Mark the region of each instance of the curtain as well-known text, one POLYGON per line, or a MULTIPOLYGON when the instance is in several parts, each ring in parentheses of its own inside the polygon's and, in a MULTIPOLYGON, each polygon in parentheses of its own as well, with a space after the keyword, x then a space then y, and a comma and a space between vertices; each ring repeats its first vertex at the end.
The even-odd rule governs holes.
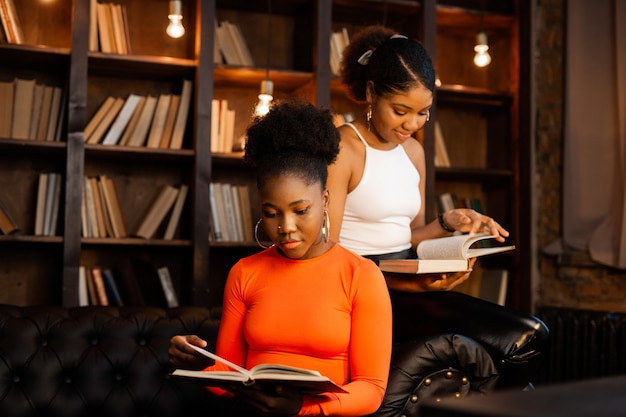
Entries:
POLYGON ((565 248, 587 252, 594 261, 611 267, 626 268, 626 17, 626 2, 621 0, 571 0, 567 3, 567 15, 564 148, 563 173, 563 243, 565 248))

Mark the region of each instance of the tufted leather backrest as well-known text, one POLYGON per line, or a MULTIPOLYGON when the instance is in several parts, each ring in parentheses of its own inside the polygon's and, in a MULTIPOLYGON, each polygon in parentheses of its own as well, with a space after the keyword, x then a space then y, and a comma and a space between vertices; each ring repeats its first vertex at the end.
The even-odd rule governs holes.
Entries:
POLYGON ((167 352, 170 337, 177 334, 198 334, 210 343, 209 348, 213 349, 219 325, 219 310, 196 307, 185 307, 170 309, 136 307, 80 307, 67 309, 59 307, 21 307, 0 305, 0 417, 39 416, 186 416, 207 415, 212 397, 195 384, 171 378, 167 352))

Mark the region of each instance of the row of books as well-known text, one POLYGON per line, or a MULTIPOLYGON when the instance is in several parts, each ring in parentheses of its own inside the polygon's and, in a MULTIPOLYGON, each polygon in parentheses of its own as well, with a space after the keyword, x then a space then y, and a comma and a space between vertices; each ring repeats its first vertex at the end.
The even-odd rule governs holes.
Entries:
MULTIPOLYGON (((94 177, 85 177, 83 184, 82 202, 81 206, 82 216, 82 236, 92 238, 121 238, 129 236, 123 217, 114 181, 104 175, 94 177)), ((148 239, 153 239, 169 214, 169 218, 165 227, 162 238, 168 240, 173 239, 177 230, 188 192, 188 186, 183 184, 179 187, 166 184, 162 187, 154 200, 150 205, 137 230, 131 235, 148 239)))
POLYGON ((231 65, 246 66, 253 67, 255 63, 239 26, 226 20, 215 25, 216 44, 225 64, 231 65))
POLYGON ((221 242, 250 242, 254 241, 254 234, 251 214, 250 193, 249 186, 226 183, 214 182, 210 184, 210 204, 211 210, 210 223, 211 227, 209 238, 210 241, 221 242))
POLYGON ((41 84, 34 79, 23 79, 17 78, 10 82, 0 81, 0 137, 7 138, 44 141, 59 141, 60 139, 65 106, 62 105, 64 92, 61 87, 41 84))
POLYGON ((100 51, 106 53, 113 53, 126 55, 131 53, 131 46, 129 32, 128 21, 126 13, 126 6, 122 4, 108 3, 97 3, 96 0, 91 0, 89 46, 90 51, 100 51))
POLYGON ((143 219, 135 235, 147 239, 151 239, 155 237, 161 225, 169 214, 167 225, 163 233, 162 238, 166 240, 170 240, 174 238, 176 230, 178 226, 186 198, 188 193, 188 186, 184 184, 178 187, 166 184, 160 190, 143 219))
POLYGON ((50 172, 50 173, 39 173, 35 217, 35 227, 34 234, 40 236, 57 236, 60 202, 60 197, 63 184, 62 185, 63 176, 59 173, 50 172))
POLYGON ((340 31, 336 32, 332 32, 330 42, 330 61, 331 71, 333 74, 338 76, 340 73, 340 65, 343 51, 349 43, 349 37, 347 29, 345 27, 340 31))
POLYGON ((83 190, 81 204, 82 236, 90 238, 101 238, 108 237, 119 238, 127 236, 126 228, 122 216, 118 197, 114 182, 112 179, 103 175, 96 177, 85 177, 83 183, 83 190))
POLYGON ((234 137, 235 118, 236 112, 235 110, 228 107, 228 99, 212 99, 212 106, 211 133, 211 152, 218 153, 223 153, 232 152, 235 144, 234 137))
POLYGON ((7 43, 14 44, 24 44, 24 37, 23 33, 13 0, 0 0, 0 21, 2 25, 2 30, 7 43))
POLYGON ((132 93, 125 98, 109 96, 103 102, 87 124, 84 134, 85 142, 90 144, 116 145, 168 149, 181 149, 186 127, 192 92, 192 81, 184 79, 181 94, 161 94, 157 97, 151 95, 145 96, 132 93))
POLYGON ((121 261, 116 268, 97 265, 92 266, 80 265, 79 270, 78 301, 80 306, 95 305, 136 306, 177 307, 179 302, 168 266, 154 266, 151 262, 138 259, 127 258, 121 261))

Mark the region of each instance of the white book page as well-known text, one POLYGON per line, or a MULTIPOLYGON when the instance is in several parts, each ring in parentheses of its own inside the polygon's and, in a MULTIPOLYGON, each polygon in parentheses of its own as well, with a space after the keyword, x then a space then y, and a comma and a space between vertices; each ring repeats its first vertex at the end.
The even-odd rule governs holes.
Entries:
POLYGON ((430 239, 424 240, 418 244, 417 253, 419 259, 464 259, 463 252, 463 244, 468 236, 464 235, 456 235, 446 238, 430 239))
POLYGON ((246 369, 239 366, 213 353, 201 348, 194 345, 189 344, 187 345, 203 355, 208 357, 229 367, 249 376, 250 372, 246 369))
POLYGON ((454 235, 449 237, 433 239, 428 239, 420 242, 417 248, 417 252, 419 259, 466 259, 470 257, 469 250, 471 245, 480 240, 492 238, 492 236, 482 233, 481 234, 469 235, 468 234, 454 235))

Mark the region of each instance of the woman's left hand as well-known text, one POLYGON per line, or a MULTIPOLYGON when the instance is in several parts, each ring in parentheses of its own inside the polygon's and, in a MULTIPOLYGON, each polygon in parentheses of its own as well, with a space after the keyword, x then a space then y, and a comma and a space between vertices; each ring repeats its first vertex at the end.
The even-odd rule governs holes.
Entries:
POLYGON ((385 277, 388 287, 394 290, 414 292, 450 290, 464 282, 469 278, 477 258, 473 258, 469 260, 470 270, 446 274, 417 274, 408 278, 406 274, 397 274, 386 272, 383 273, 385 277))

